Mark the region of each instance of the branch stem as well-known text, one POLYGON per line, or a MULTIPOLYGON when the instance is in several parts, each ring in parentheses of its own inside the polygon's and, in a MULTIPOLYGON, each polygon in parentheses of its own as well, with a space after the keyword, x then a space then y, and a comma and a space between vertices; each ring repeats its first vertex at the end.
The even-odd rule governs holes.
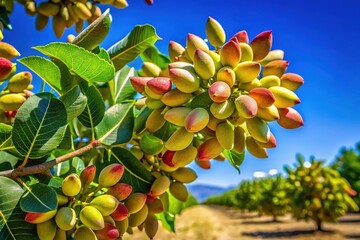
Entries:
POLYGON ((8 178, 14 179, 18 178, 22 176, 33 174, 43 173, 47 171, 52 167, 60 163, 77 156, 81 155, 90 150, 98 146, 100 146, 100 142, 96 140, 93 140, 87 145, 74 151, 61 156, 49 161, 36 165, 27 167, 12 169, 13 170, 0 171, 0 176, 10 177, 8 178))

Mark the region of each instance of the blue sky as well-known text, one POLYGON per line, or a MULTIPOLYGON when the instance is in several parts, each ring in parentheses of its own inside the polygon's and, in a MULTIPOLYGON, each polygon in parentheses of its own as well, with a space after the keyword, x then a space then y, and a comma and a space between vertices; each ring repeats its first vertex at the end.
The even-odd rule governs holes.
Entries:
MULTIPOLYGON (((147 6, 143 0, 129 0, 129 6, 125 9, 110 9, 113 19, 112 27, 109 34, 101 46, 107 48, 125 36, 135 25, 148 23, 154 26, 162 39, 155 44, 163 53, 167 53, 168 42, 172 40, 185 45, 187 33, 192 33, 205 38, 205 23, 209 15, 221 23, 229 37, 241 30, 246 30, 252 40, 260 31, 273 30, 273 49, 282 49, 285 53, 285 59, 290 62, 287 72, 297 73, 304 77, 305 83, 297 92, 302 102, 295 107, 304 117, 305 126, 295 130, 285 130, 275 124, 269 125, 277 140, 277 148, 269 150, 269 159, 255 159, 248 153, 242 166, 240 175, 226 162, 214 162, 211 170, 202 170, 194 166, 199 176, 197 182, 224 186, 235 185, 243 179, 250 179, 255 171, 267 172, 271 169, 276 169, 282 172, 285 164, 292 165, 295 161, 295 154, 302 153, 307 160, 312 155, 320 159, 332 162, 341 147, 353 147, 360 139, 360 88, 359 65, 360 49, 359 45, 360 33, 360 2, 356 0, 330 1, 320 0, 314 1, 294 0, 290 1, 280 0, 253 0, 233 1, 227 0, 217 1, 213 0, 203 1, 184 0, 180 1, 170 0, 155 0, 152 6, 147 6)), ((5 31, 5 42, 9 42, 19 50, 23 57, 38 54, 31 46, 44 45, 53 41, 65 41, 67 34, 74 33, 74 29, 67 29, 62 39, 57 39, 52 32, 51 25, 41 32, 35 32, 35 18, 25 15, 23 7, 17 4, 11 18, 14 31, 5 31)), ((20 70, 26 70, 22 66, 18 65, 20 70)), ((135 62, 132 66, 139 67, 135 62)), ((104 11, 107 6, 101 6, 104 11)))

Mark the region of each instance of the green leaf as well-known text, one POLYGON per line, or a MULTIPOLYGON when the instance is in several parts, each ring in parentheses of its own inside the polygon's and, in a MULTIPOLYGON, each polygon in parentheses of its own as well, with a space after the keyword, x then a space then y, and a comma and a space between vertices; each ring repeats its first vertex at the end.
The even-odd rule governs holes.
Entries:
POLYGON ((99 91, 104 101, 105 106, 111 106, 114 104, 113 99, 113 94, 112 90, 113 90, 112 86, 114 81, 113 80, 107 83, 96 83, 95 85, 99 91))
POLYGON ((12 30, 12 25, 11 27, 9 16, 9 12, 7 10, 5 6, 1 6, 0 9, 0 21, 6 29, 11 30, 12 30))
POLYGON ((146 154, 152 155, 156 155, 161 153, 164 148, 165 143, 160 139, 152 134, 147 132, 141 136, 141 137, 139 145, 141 150, 146 154))
MULTIPOLYGON (((22 189, 16 182, 6 177, 4 177, 0 176, 0 186, 1 184, 0 193, 0 210, 6 218, 11 214, 11 211, 17 204, 24 191, 22 189)), ((0 217, 0 223, 2 219, 0 217)), ((2 226, 1 223, 0 226, 2 226)))
POLYGON ((26 215, 26 213, 21 210, 20 206, 19 202, 13 210, 12 209, 12 213, 9 217, 5 226, 4 224, 2 229, 1 230, 2 224, 1 219, 0 222, 0 239, 3 240, 39 240, 38 236, 37 235, 36 224, 33 224, 29 223, 24 220, 26 215))
POLYGON ((70 90, 60 97, 60 100, 64 103, 67 113, 67 122, 69 122, 81 114, 84 110, 86 106, 87 101, 87 97, 83 95, 79 86, 76 86, 70 90))
POLYGON ((67 66, 59 60, 57 59, 53 59, 52 61, 54 62, 59 69, 61 74, 61 78, 60 83, 62 91, 62 93, 66 93, 67 92, 76 86, 78 86, 81 81, 84 81, 79 76, 75 74, 71 74, 67 66))
POLYGON ((80 158, 78 157, 74 157, 71 161, 71 167, 70 172, 72 173, 76 173, 79 177, 82 171, 85 167, 84 161, 80 158))
POLYGON ((136 158, 131 152, 124 148, 119 147, 111 148, 111 162, 115 162, 119 163, 123 165, 125 169, 125 171, 120 181, 124 183, 130 184, 133 188, 133 192, 137 192, 148 193, 150 189, 152 182, 156 179, 152 175, 136 158))
POLYGON ((66 161, 65 161, 58 164, 53 167, 54 175, 57 176, 62 176, 69 172, 70 170, 70 160, 66 161))
POLYGON ((109 55, 105 49, 103 48, 98 48, 100 49, 96 52, 95 53, 101 58, 105 60, 110 63, 111 63, 111 60, 109 55))
POLYGON ((173 214, 167 211, 165 211, 159 214, 156 214, 157 218, 161 221, 163 227, 167 230, 171 232, 175 232, 175 220, 176 216, 173 214))
POLYGON ((73 146, 73 137, 71 133, 70 126, 68 125, 65 131, 65 132, 62 142, 59 144, 58 149, 69 150, 71 150, 73 146))
MULTIPOLYGON (((3 142, 1 143, 0 147, 0 151, 4 151, 5 150, 7 151, 16 150, 14 146, 12 146, 12 143, 11 136, 3 142)), ((16 153, 15 154, 16 156, 16 153)))
POLYGON ((11 163, 7 161, 0 163, 0 171, 12 170, 11 169, 13 168, 11 163))
POLYGON ((86 127, 88 127, 94 129, 102 120, 104 116, 105 110, 103 99, 100 93, 97 88, 93 85, 89 85, 91 86, 85 86, 83 87, 83 91, 88 100, 87 99, 87 104, 83 112, 78 116, 78 120, 86 127))
POLYGON ((225 156, 230 163, 238 172, 240 175, 240 170, 239 166, 243 163, 245 155, 245 153, 240 154, 233 150, 224 150, 223 152, 225 156))
POLYGON ((63 139, 67 123, 67 114, 63 103, 59 100, 49 93, 39 93, 28 98, 26 102, 20 107, 16 115, 12 135, 12 140, 14 145, 21 155, 33 158, 40 158, 48 154, 53 150, 56 149, 63 139))
POLYGON ((52 88, 59 93, 61 93, 62 89, 60 81, 61 77, 60 71, 58 67, 51 61, 42 57, 36 56, 29 56, 31 57, 26 57, 18 60, 18 61, 26 66, 30 69, 35 73, 52 88))
POLYGON ((157 215, 164 226, 164 228, 172 232, 175 232, 175 225, 176 215, 180 214, 183 209, 183 205, 184 203, 178 200, 168 191, 169 201, 169 209, 160 214, 157 215))
POLYGON ((116 71, 120 69, 130 62, 134 60, 137 56, 143 52, 149 47, 153 45, 157 40, 162 39, 157 36, 155 28, 152 26, 147 24, 145 25, 139 25, 134 28, 130 33, 121 40, 112 46, 107 50, 113 63, 115 67, 116 71))
POLYGON ((96 138, 103 144, 109 146, 118 144, 125 143, 131 140, 133 131, 134 119, 133 112, 133 108, 134 102, 116 104, 109 108, 106 112, 103 119, 100 123, 95 129, 96 134, 96 138))
POLYGON ((134 125, 134 132, 138 133, 142 132, 145 128, 146 121, 148 117, 151 113, 153 110, 149 108, 146 106, 144 106, 140 111, 135 118, 134 125))
POLYGON ((56 209, 58 204, 57 196, 56 192, 53 188, 41 183, 36 183, 36 184, 29 186, 29 190, 25 192, 21 199, 20 204, 21 209, 26 212, 31 212, 42 213, 50 211, 56 209))
POLYGON ((93 50, 96 47, 104 40, 108 33, 109 32, 112 20, 111 16, 109 12, 109 8, 106 11, 93 22, 84 29, 72 42, 72 44, 74 44, 89 50, 93 50))
POLYGON ((20 199, 24 191, 22 189, 16 182, 8 178, 0 176, 0 235, 0 240, 39 240, 36 236, 36 225, 25 222, 25 213, 21 210, 19 205, 20 199))
POLYGON ((185 205, 185 203, 181 201, 176 198, 169 192, 169 209, 168 211, 173 214, 176 215, 180 214, 183 210, 185 205))
POLYGON ((0 151, 6 149, 10 146, 11 146, 11 138, 12 126, 2 123, 0 123, 0 151))
POLYGON ((7 139, 11 136, 12 126, 2 123, 0 123, 0 144, 1 144, 8 140, 7 139))
POLYGON ((165 122, 164 126, 160 128, 157 132, 153 133, 153 135, 161 139, 165 142, 169 139, 172 134, 179 128, 173 124, 169 123, 170 122, 165 122))
POLYGON ((69 69, 71 73, 76 74, 86 81, 91 82, 106 82, 112 80, 115 74, 113 65, 101 58, 97 55, 80 47, 74 45, 69 43, 54 42, 43 46, 33 47, 37 50, 50 57, 58 59, 66 65, 69 69))
POLYGON ((123 68, 116 73, 114 80, 114 102, 116 103, 120 103, 126 100, 132 100, 136 94, 135 90, 132 86, 130 82, 130 77, 136 76, 136 70, 127 66, 124 66, 123 68))
POLYGON ((160 221, 161 221, 164 228, 172 232, 175 232, 175 224, 176 216, 180 214, 185 209, 194 205, 198 205, 198 202, 193 196, 189 194, 189 196, 186 202, 179 201, 179 200, 175 198, 172 194, 168 192, 169 205, 169 209, 160 214, 156 215, 160 221))
POLYGON ((56 189, 59 189, 55 191, 60 192, 61 192, 60 187, 61 189, 62 185, 63 178, 55 176, 53 176, 53 178, 52 176, 47 184, 49 184, 47 185, 56 189))
MULTIPOLYGON (((15 167, 17 163, 19 158, 5 151, 0 151, 0 163, 6 163, 11 165, 11 168, 15 168, 15 167)), ((5 165, 3 166, 7 166, 9 165, 5 165)), ((2 170, 6 170, 5 169, 2 169, 2 170)), ((6 169, 7 170, 8 170, 10 169, 6 169)))
MULTIPOLYGON (((9 158, 13 161, 11 162, 16 164, 18 159, 16 157, 14 160, 14 157, 15 156, 22 158, 21 154, 15 149, 15 147, 12 142, 11 138, 12 126, 2 123, 0 123, 0 151, 5 151, 13 155, 5 158, 0 158, 0 162, 1 164, 2 160, 8 160, 9 158)), ((4 152, 3 152, 4 154, 6 153, 4 152)))
POLYGON ((61 176, 68 175, 72 173, 74 173, 78 174, 79 177, 81 172, 85 167, 85 165, 82 159, 78 157, 75 157, 67 161, 61 162, 61 163, 56 165, 53 167, 53 171, 55 176, 61 176))
POLYGON ((2 123, 0 123, 0 150, 4 157, 0 157, 0 163, 4 160, 10 160, 13 166, 17 163, 18 157, 22 159, 22 156, 16 149, 12 142, 12 136, 11 138, 12 130, 12 126, 2 123), (6 154, 9 153, 11 154, 6 154))
POLYGON ((210 111, 210 107, 213 102, 209 96, 210 95, 206 92, 205 92, 196 96, 191 102, 191 108, 194 109, 200 107, 205 109, 209 111, 210 111))
POLYGON ((159 52, 159 50, 154 46, 152 46, 148 48, 140 55, 142 60, 145 62, 150 62, 154 63, 162 69, 164 69, 163 70, 167 68, 169 63, 171 63, 171 60, 165 55, 159 52))

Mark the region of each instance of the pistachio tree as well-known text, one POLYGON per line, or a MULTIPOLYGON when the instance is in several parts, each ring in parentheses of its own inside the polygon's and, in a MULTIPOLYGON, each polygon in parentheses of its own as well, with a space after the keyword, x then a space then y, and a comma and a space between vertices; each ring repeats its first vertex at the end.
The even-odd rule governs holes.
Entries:
POLYGON ((292 197, 292 213, 295 219, 311 220, 316 224, 317 230, 322 230, 323 222, 334 222, 340 217, 344 215, 349 211, 357 211, 358 207, 349 194, 351 187, 347 180, 341 177, 337 171, 329 167, 324 166, 324 161, 317 160, 313 157, 306 164, 302 155, 297 155, 297 162, 294 168, 287 167, 285 168, 289 176, 289 182, 291 185, 290 193, 292 197))

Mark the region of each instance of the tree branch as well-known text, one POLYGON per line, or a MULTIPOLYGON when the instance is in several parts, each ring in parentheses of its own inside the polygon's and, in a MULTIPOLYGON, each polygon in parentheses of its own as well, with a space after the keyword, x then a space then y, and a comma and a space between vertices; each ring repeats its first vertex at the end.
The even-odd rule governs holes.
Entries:
POLYGON ((52 167, 60 163, 77 156, 81 155, 90 150, 98 146, 100 146, 100 142, 96 140, 93 140, 87 145, 74 151, 61 156, 50 161, 45 162, 37 165, 21 168, 11 169, 13 170, 0 171, 0 176, 3 176, 8 177, 12 179, 15 179, 22 176, 33 174, 43 173, 47 171, 52 167))

